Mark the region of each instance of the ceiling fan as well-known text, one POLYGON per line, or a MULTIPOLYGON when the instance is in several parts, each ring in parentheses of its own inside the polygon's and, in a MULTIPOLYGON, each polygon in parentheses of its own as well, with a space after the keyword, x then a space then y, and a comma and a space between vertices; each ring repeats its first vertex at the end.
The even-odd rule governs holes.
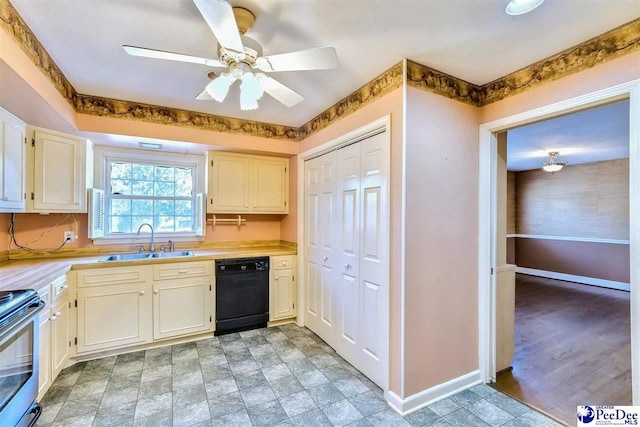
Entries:
POLYGON ((328 69, 337 68, 337 57, 334 47, 328 46, 314 48, 293 52, 267 56, 262 56, 262 48, 258 42, 244 35, 254 25, 255 17, 248 9, 231 6, 226 0, 193 0, 196 6, 218 41, 218 59, 203 58, 189 55, 128 45, 122 46, 129 55, 199 64, 227 69, 218 73, 214 72, 207 74, 213 79, 196 99, 223 101, 229 90, 236 80, 241 80, 240 106, 242 110, 252 110, 258 108, 258 101, 265 92, 286 106, 291 107, 305 99, 299 94, 266 74, 270 72, 328 69))

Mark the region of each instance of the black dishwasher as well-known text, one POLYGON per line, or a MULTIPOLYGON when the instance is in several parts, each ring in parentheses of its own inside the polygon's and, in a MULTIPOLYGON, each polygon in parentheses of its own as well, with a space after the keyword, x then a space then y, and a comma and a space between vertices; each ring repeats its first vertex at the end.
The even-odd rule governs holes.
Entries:
POLYGON ((259 257, 255 258, 244 258, 216 260, 216 326, 215 335, 219 335, 262 327, 266 327, 269 317, 269 257, 259 257))

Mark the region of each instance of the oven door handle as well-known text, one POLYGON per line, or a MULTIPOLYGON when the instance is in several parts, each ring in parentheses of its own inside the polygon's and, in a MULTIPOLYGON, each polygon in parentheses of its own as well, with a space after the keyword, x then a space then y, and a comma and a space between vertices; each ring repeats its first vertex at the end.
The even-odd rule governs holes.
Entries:
POLYGON ((29 412, 30 414, 34 414, 34 416, 27 426, 28 427, 33 427, 41 415, 42 413, 42 407, 39 403, 35 402, 32 406, 29 412))

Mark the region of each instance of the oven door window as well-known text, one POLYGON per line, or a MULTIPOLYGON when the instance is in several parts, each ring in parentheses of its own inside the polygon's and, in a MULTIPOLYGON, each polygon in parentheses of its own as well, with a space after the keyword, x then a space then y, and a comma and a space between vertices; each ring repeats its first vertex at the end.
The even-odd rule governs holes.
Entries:
POLYGON ((15 334, 0 343, 0 411, 2 411, 6 406, 30 378, 33 374, 33 360, 34 322, 30 322, 15 334))

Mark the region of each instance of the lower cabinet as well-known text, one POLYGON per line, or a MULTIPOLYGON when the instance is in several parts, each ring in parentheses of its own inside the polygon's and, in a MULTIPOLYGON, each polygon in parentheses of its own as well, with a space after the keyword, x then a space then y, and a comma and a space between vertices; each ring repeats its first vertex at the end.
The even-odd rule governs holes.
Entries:
POLYGON ((151 294, 151 283, 142 282, 133 284, 103 285, 96 287, 78 289, 77 296, 78 306, 77 317, 78 323, 77 328, 78 336, 77 353, 83 353, 145 343, 151 340, 152 305, 151 294))
POLYGON ((39 318, 39 396, 42 397, 56 378, 67 362, 71 354, 72 336, 71 306, 67 288, 66 275, 39 289, 39 295, 46 305, 39 318))
POLYGON ((178 279, 154 282, 153 288, 153 315, 154 319, 153 332, 153 339, 155 340, 208 331, 212 325, 211 300, 210 293, 212 288, 209 277, 178 279))
POLYGON ((275 256, 271 258, 270 281, 270 295, 269 320, 272 321, 288 319, 296 316, 296 311, 295 306, 297 293, 296 292, 294 268, 295 264, 295 256, 275 256))
POLYGON ((77 353, 82 354, 144 344, 159 340, 213 330, 212 294, 212 262, 182 262, 130 267, 109 267, 77 271, 77 353))

